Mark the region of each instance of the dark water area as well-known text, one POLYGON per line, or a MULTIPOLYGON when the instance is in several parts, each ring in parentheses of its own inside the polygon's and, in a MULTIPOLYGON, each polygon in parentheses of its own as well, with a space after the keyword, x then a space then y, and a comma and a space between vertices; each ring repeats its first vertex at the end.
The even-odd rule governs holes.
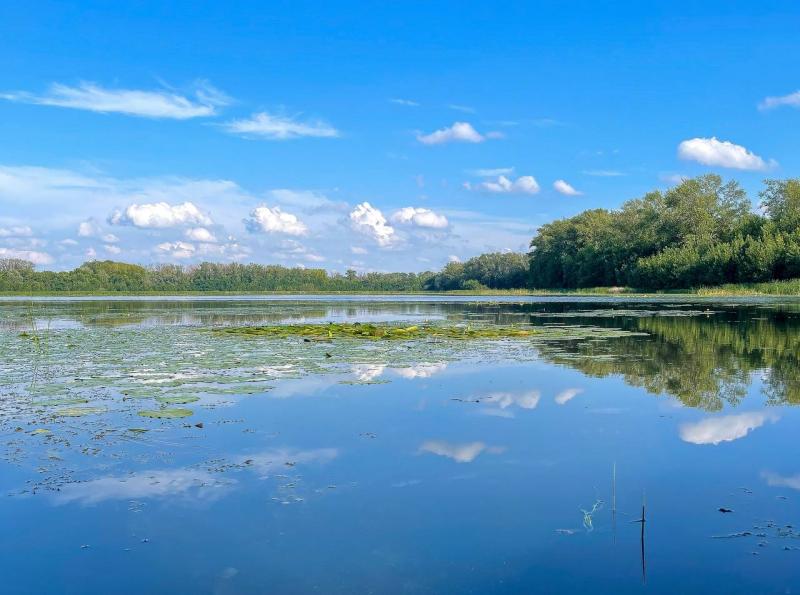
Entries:
POLYGON ((0 528, 0 573, 3 593, 711 593, 792 593, 800 590, 800 432, 800 302, 782 300, 434 298, 405 297, 238 299, 0 300, 0 528), (523 339, 304 342, 301 338, 246 337, 214 331, 225 327, 282 324, 323 324, 330 321, 516 328, 537 331, 523 339))

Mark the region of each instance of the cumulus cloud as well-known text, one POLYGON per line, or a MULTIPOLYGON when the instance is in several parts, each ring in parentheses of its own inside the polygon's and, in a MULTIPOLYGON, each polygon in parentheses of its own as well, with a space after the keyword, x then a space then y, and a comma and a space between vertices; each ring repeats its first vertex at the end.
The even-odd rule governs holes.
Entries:
POLYGON ((78 229, 78 235, 81 237, 91 237, 99 233, 99 229, 96 222, 92 219, 89 219, 80 223, 78 229))
POLYGON ((156 250, 169 257, 175 259, 188 259, 194 256, 196 249, 193 244, 181 241, 174 242, 167 242, 161 243, 156 246, 156 250))
POLYGON ((487 137, 479 133, 470 123, 464 122, 455 122, 452 126, 443 128, 426 135, 418 135, 417 140, 423 144, 432 145, 454 142, 480 143, 486 140, 487 137))
POLYGON ((378 364, 356 364, 351 367, 352 374, 356 379, 358 381, 367 383, 375 380, 383 374, 386 368, 386 365, 378 364))
POLYGON ((208 243, 215 243, 218 241, 215 235, 207 229, 203 227, 196 227, 185 230, 185 234, 186 238, 193 241, 208 243))
POLYGON ((561 194, 569 196, 577 196, 582 194, 571 185, 563 179, 558 179, 553 184, 553 188, 561 194))
POLYGON ((233 120, 222 125, 227 132, 247 137, 271 140, 283 140, 307 137, 332 138, 340 136, 339 130, 320 120, 300 121, 295 117, 275 115, 264 112, 252 114, 251 118, 233 120))
POLYGON ((766 97, 758 106, 760 110, 768 110, 785 106, 792 107, 800 109, 800 90, 799 90, 787 95, 781 96, 774 96, 766 97))
POLYGON ((760 412, 750 412, 739 414, 708 418, 695 423, 683 424, 680 428, 680 436, 682 440, 695 444, 710 444, 717 445, 723 442, 733 441, 747 436, 751 431, 760 427, 769 421, 773 422, 777 421, 778 416, 760 412))
POLYGON ((195 204, 189 201, 180 204, 172 205, 165 202, 138 204, 133 204, 122 210, 115 210, 109 218, 110 223, 116 225, 130 225, 141 228, 166 228, 192 224, 209 225, 213 222, 211 218, 201 212, 195 204))
POLYGON ((118 113, 127 115, 158 119, 176 119, 181 120, 199 117, 207 117, 216 115, 219 108, 230 103, 230 99, 224 94, 207 83, 198 83, 191 98, 169 91, 148 91, 124 89, 109 89, 92 82, 84 82, 75 87, 61 84, 53 84, 45 94, 39 95, 23 92, 4 93, 0 98, 25 103, 79 109, 102 113, 118 113))
POLYGON ((459 463, 469 463, 476 459, 484 451, 495 453, 502 452, 502 449, 487 446, 484 442, 476 442, 457 444, 436 440, 424 442, 420 447, 420 452, 433 454, 449 458, 459 463))
POLYGON ((481 191, 490 193, 521 194, 527 194, 532 195, 540 192, 540 187, 534 176, 520 176, 516 180, 512 180, 501 174, 496 181, 488 181, 475 184, 465 183, 464 186, 467 190, 481 191))
POLYGON ((122 250, 121 249, 120 247, 113 244, 106 244, 105 243, 104 248, 109 254, 116 255, 120 254, 122 250))
POLYGON ((19 259, 28 261, 36 265, 44 265, 51 264, 53 260, 52 256, 44 252, 29 250, 21 250, 9 248, 4 248, 0 247, 0 259, 19 259))
POLYGON ((721 141, 714 137, 709 138, 695 138, 682 141, 678 147, 678 156, 682 159, 697 162, 704 165, 754 171, 765 170, 777 164, 774 160, 767 163, 764 159, 741 146, 728 141, 721 141))
POLYGON ((448 227, 448 220, 444 215, 438 214, 429 209, 412 207, 405 207, 395 212, 391 218, 393 222, 427 228, 440 229, 448 227))
POLYGON ((107 233, 109 234, 105 234, 101 237, 102 241, 110 244, 116 243, 120 241, 118 237, 111 233, 107 233))
POLYGON ((390 245, 395 240, 395 231, 393 227, 388 224, 386 219, 381 211, 373 206, 368 202, 363 202, 358 205, 350 212, 349 217, 351 225, 355 230, 371 237, 382 247, 390 245))
POLYGON ((257 233, 279 233, 296 236, 305 235, 308 231, 307 227, 296 215, 283 211, 279 206, 271 207, 263 205, 251 211, 250 216, 244 220, 245 225, 250 232, 257 233))

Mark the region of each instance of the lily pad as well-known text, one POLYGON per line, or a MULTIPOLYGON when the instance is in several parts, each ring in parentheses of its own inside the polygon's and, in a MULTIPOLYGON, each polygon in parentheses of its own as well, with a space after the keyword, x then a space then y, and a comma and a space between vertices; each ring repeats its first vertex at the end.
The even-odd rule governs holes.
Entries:
POLYGON ((69 398, 71 397, 61 398, 51 399, 43 401, 39 401, 35 402, 35 406, 41 406, 45 407, 54 406, 77 405, 87 403, 89 402, 88 399, 79 397, 69 398))
POLYGON ((55 415, 65 417, 78 417, 88 415, 101 414, 107 411, 105 408, 99 407, 67 407, 63 409, 60 409, 54 412, 55 415))
POLYGON ((163 404, 170 404, 175 405, 192 403, 198 401, 199 397, 190 395, 186 395, 182 396, 178 395, 179 396, 162 396, 156 397, 157 401, 163 404))
POLYGON ((160 419, 172 419, 188 417, 194 414, 192 410, 184 408, 163 408, 165 409, 151 410, 143 410, 138 412, 138 415, 144 417, 160 419))

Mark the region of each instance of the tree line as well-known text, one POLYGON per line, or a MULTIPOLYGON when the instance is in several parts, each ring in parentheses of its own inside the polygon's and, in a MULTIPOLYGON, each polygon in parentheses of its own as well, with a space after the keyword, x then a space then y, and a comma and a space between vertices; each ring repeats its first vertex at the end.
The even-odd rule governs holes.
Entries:
POLYGON ((752 205, 745 192, 736 181, 724 182, 719 175, 707 175, 684 181, 666 191, 653 191, 638 199, 627 201, 617 210, 595 209, 543 225, 531 242, 529 283, 531 287, 552 288, 623 286, 646 289, 672 289, 731 283, 749 283, 800 277, 800 179, 766 180, 759 197, 759 213, 753 212, 752 205))
POLYGON ((69 272, 37 271, 31 263, 14 259, 0 260, 0 292, 162 292, 379 291, 394 292, 505 289, 562 289, 621 286, 652 290, 686 288, 800 278, 800 179, 766 180, 759 196, 758 213, 739 184, 712 174, 686 180, 666 191, 656 190, 624 203, 618 210, 594 209, 543 225, 530 242, 530 253, 487 253, 462 262, 450 262, 440 272, 404 273, 330 273, 323 269, 290 268, 276 265, 203 263, 195 266, 166 265, 144 266, 110 261, 90 261, 69 272))

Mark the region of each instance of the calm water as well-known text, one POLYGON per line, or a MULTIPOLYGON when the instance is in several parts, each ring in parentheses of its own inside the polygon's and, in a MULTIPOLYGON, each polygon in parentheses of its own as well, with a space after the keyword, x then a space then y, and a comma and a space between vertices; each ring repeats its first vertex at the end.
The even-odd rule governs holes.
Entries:
POLYGON ((707 593, 792 593, 800 590, 800 466, 797 445, 800 416, 800 304, 777 301, 694 301, 405 299, 36 300, 0 301, 0 432, 3 436, 0 565, 3 593, 707 593), (361 342, 305 343, 297 339, 247 338, 213 332, 217 327, 332 320, 547 327, 547 339, 464 342, 361 342), (139 412, 190 409, 188 418, 144 418, 139 412))

